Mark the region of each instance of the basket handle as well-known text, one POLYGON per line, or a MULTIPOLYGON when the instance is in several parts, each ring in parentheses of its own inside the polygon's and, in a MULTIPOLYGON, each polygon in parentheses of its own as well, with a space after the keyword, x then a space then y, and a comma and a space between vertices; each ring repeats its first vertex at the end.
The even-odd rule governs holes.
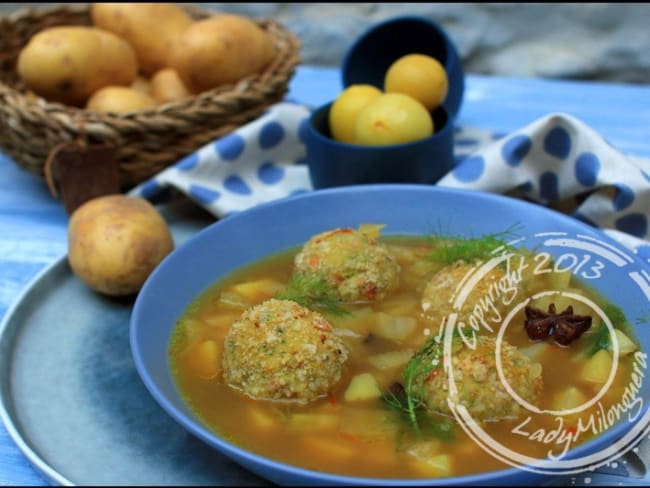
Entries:
POLYGON ((49 151, 48 155, 44 164, 44 174, 45 180, 52 196, 56 199, 58 199, 58 192, 56 184, 54 180, 53 172, 52 167, 55 159, 59 152, 67 146, 71 145, 76 143, 69 141, 65 141, 60 143, 55 146, 49 151))
POLYGON ((73 151, 78 148, 78 150, 85 150, 87 146, 86 135, 86 128, 84 120, 81 118, 76 118, 78 134, 76 140, 69 140, 61 142, 50 149, 48 156, 44 164, 44 174, 47 185, 53 197, 58 199, 58 193, 53 174, 53 166, 60 152, 68 148, 73 151))

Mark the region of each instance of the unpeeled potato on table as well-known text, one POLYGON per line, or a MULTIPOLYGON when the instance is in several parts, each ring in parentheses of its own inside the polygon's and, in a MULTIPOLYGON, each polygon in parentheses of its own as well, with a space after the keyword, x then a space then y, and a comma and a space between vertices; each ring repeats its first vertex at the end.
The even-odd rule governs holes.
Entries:
POLYGON ((111 85, 129 85, 136 78, 138 69, 134 51, 127 42, 111 33, 93 27, 77 26, 59 26, 45 29, 34 35, 20 52, 17 61, 17 72, 28 88, 48 100, 74 105, 83 105, 91 94, 104 86, 111 85))
POLYGON ((260 72, 271 62, 275 54, 275 47, 272 39, 265 30, 252 20, 244 16, 233 14, 220 14, 193 23, 179 35, 171 53, 170 66, 175 69, 186 86, 196 94, 226 84, 235 83, 246 76, 260 72))
POLYGON ((74 274, 89 287, 101 293, 113 296, 125 296, 137 293, 153 270, 173 250, 174 242, 167 223, 152 204, 142 198, 118 194, 113 194, 94 198, 85 202, 72 213, 68 227, 68 260, 74 274))
POLYGON ((90 11, 93 24, 125 39, 134 48, 141 71, 148 76, 163 68, 168 66, 168 56, 178 35, 193 23, 193 19, 180 7, 171 3, 93 3, 90 11))
POLYGON ((154 99, 159 103, 165 103, 177 101, 191 95, 188 89, 180 78, 177 72, 171 68, 165 68, 156 72, 152 77, 150 82, 151 92, 154 99))
POLYGON ((125 113, 154 107, 158 104, 152 97, 143 92, 130 87, 116 86, 106 86, 93 94, 89 99, 86 105, 86 109, 91 110, 107 112, 125 113))

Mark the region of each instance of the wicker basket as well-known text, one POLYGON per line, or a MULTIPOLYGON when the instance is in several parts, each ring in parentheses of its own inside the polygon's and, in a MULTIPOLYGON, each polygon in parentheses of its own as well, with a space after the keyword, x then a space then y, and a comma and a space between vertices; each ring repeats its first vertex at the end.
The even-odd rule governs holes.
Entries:
MULTIPOLYGON (((29 96, 15 69, 16 60, 21 49, 35 33, 49 27, 61 25, 91 25, 88 4, 37 9, 23 9, 0 19, 0 149, 12 158, 17 164, 41 178, 45 178, 45 166, 52 151, 66 141, 79 141, 83 143, 103 143, 115 146, 121 186, 126 189, 148 178, 212 140, 220 137, 257 117, 269 106, 282 100, 288 89, 289 82, 299 62, 300 43, 296 36, 271 19, 255 21, 271 36, 276 45, 276 57, 263 73, 248 77, 234 85, 222 86, 183 100, 158 107, 122 115, 90 111, 47 101, 39 97, 29 96)), ((183 6, 193 18, 200 19, 213 15, 217 12, 189 6, 183 6)), ((53 176, 56 181, 56 167, 53 176)))

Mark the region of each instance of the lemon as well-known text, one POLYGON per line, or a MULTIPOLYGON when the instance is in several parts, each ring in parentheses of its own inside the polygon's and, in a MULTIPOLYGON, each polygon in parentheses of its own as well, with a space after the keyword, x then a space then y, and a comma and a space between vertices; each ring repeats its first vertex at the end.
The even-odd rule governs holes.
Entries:
POLYGON ((384 84, 384 91, 388 93, 403 93, 411 96, 420 102, 430 111, 441 105, 447 95, 448 89, 448 78, 444 67, 433 57, 421 54, 410 54, 401 57, 391 64, 385 75, 384 84))
POLYGON ((354 126, 357 115, 361 109, 365 107, 369 102, 382 94, 381 90, 374 86, 365 84, 351 85, 340 93, 332 105, 329 114, 329 127, 333 138, 338 141, 348 143, 354 143, 354 126))
POLYGON ((354 130, 354 136, 356 144, 379 146, 406 143, 425 138, 433 134, 434 128, 432 117, 426 108, 411 96, 399 93, 386 93, 377 97, 367 104, 357 115, 354 130))

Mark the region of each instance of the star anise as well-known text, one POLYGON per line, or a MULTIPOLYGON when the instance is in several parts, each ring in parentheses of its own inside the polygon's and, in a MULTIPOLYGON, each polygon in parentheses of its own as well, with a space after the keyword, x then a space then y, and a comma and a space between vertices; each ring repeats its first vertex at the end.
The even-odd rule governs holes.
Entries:
POLYGON ((541 340, 552 335, 556 343, 566 346, 578 338, 587 330, 591 327, 592 317, 576 315, 573 312, 573 307, 569 306, 561 312, 557 313, 554 303, 550 303, 547 312, 531 306, 525 306, 525 312, 526 318, 524 322, 524 326, 528 335, 531 340, 541 340))

